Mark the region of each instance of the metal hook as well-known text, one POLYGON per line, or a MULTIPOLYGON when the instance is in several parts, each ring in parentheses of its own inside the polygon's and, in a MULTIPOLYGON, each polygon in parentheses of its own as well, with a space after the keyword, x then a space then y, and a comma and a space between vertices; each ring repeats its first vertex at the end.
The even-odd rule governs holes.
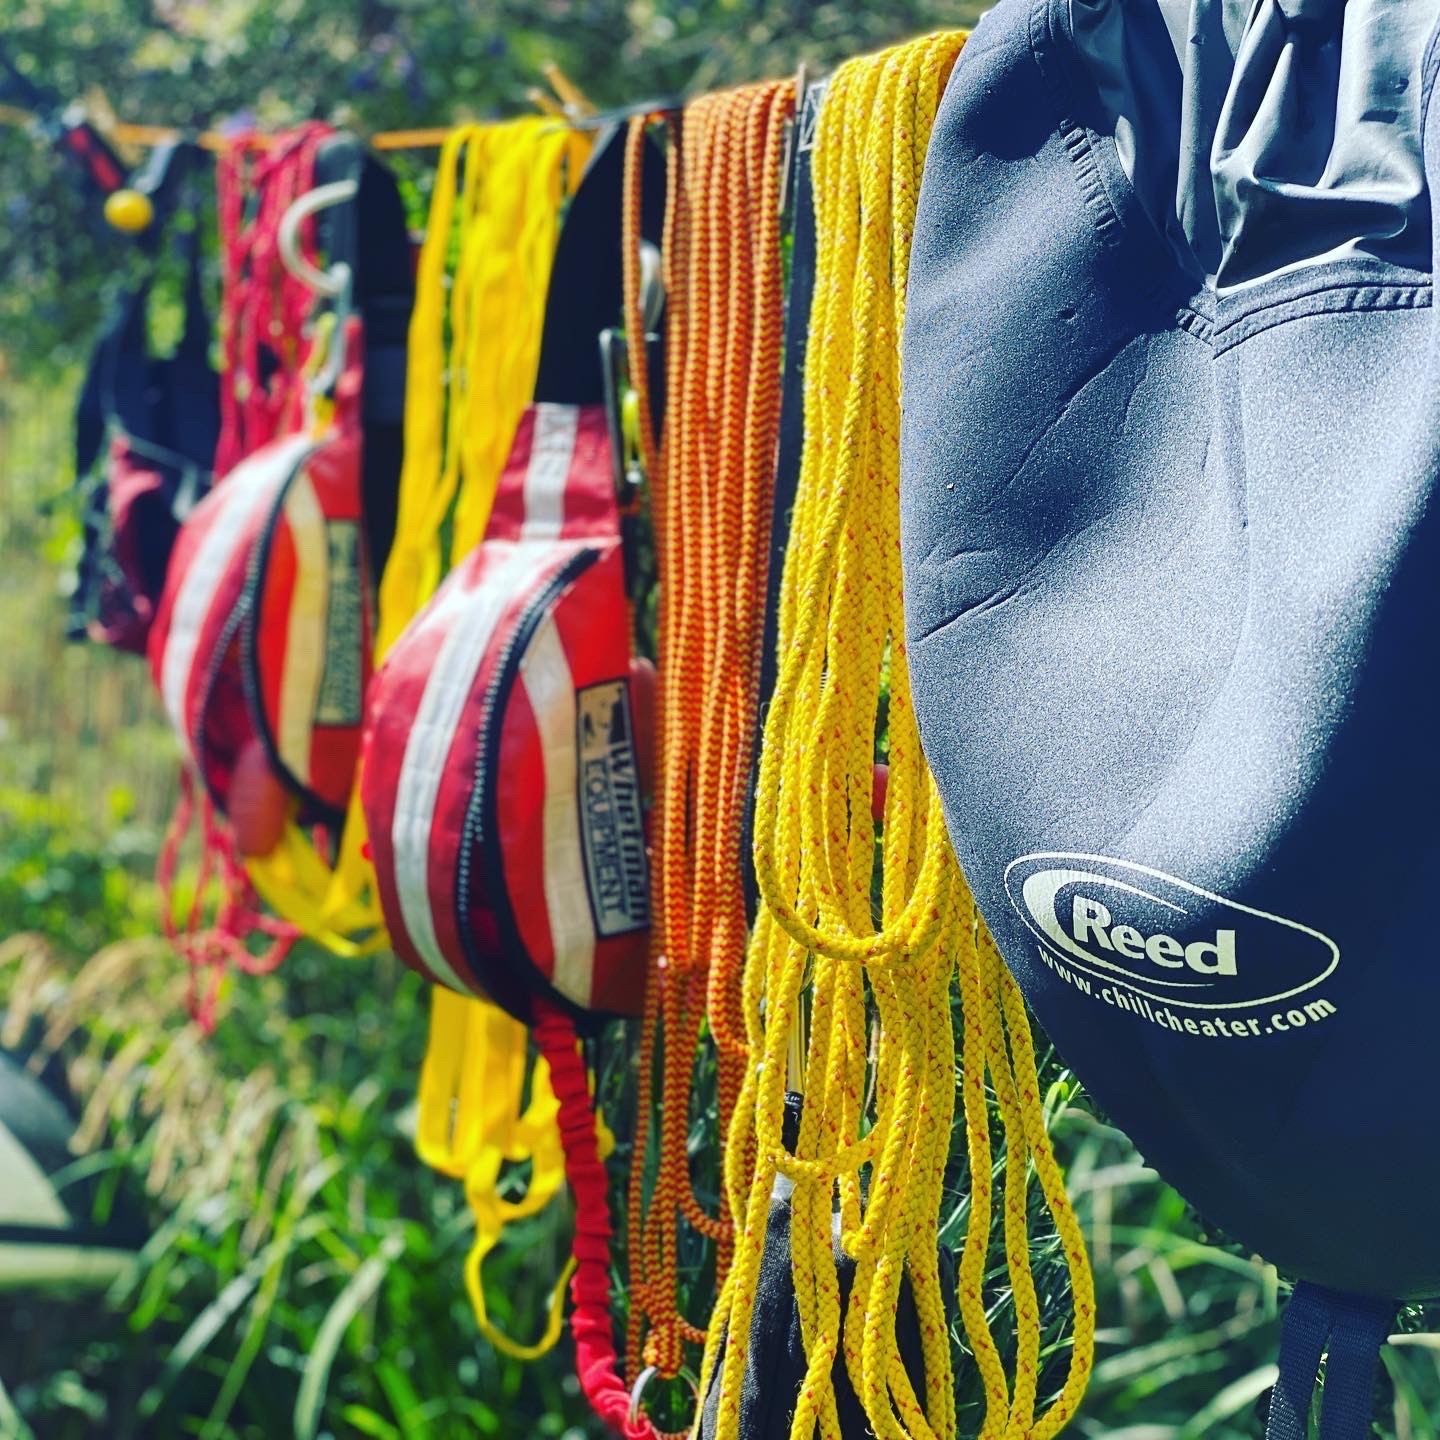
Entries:
POLYGON ((345 367, 347 351, 346 331, 352 312, 352 273, 349 265, 338 261, 330 270, 329 277, 334 283, 333 326, 329 334, 324 362, 308 384, 310 395, 326 395, 332 393, 345 367))
POLYGON ((665 295, 660 248, 651 242, 642 239, 639 246, 640 272, 640 285, 643 323, 647 333, 654 330, 658 324, 664 308, 665 295))
POLYGON ((347 263, 338 260, 326 271, 319 270, 302 255, 300 245, 300 228, 304 221, 322 210, 352 201, 358 193, 358 183, 353 177, 314 187, 291 203, 282 218, 277 235, 279 254, 287 270, 315 293, 333 302, 334 324, 329 336, 324 362, 310 379, 307 388, 311 396, 331 393, 345 365, 345 328, 351 313, 353 271, 347 263))
POLYGON ((337 264, 322 272, 303 257, 300 248, 300 226, 308 218, 322 210, 353 200, 358 192, 358 182, 353 179, 344 179, 316 187, 293 201, 282 218, 277 236, 280 256, 287 270, 310 289, 327 298, 338 298, 349 285, 349 266, 337 264))
POLYGON ((657 1367, 652 1365, 646 1367, 641 1371, 632 1388, 630 1395, 627 1419, 632 1426, 638 1420, 640 1413, 640 1404, 643 1393, 651 1379, 658 1373, 657 1367))

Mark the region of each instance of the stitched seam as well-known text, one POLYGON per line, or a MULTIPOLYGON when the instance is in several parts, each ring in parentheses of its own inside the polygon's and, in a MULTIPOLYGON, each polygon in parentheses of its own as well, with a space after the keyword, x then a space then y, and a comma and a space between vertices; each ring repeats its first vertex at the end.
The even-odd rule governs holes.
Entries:
MULTIPOLYGON (((1057 33, 1053 8, 1064 0, 1033 0, 1029 16, 1028 37, 1031 58, 1049 95, 1056 118, 1056 128, 1092 222, 1101 253, 1124 253, 1133 263, 1134 294, 1162 306, 1175 306, 1177 323, 1192 337, 1209 344, 1212 321, 1194 303, 1192 291, 1160 233, 1153 226, 1136 196, 1130 196, 1137 219, 1127 218, 1111 187, 1101 149, 1105 141, 1078 117, 1081 99, 1074 83, 1079 64, 1066 48, 1074 39, 1057 33)), ((1122 177, 1120 184, 1129 192, 1129 182, 1122 177)))
POLYGON ((1061 73, 1062 61, 1050 52, 1053 39, 1050 33, 1050 0, 1033 0, 1029 19, 1028 38, 1031 55, 1055 109, 1057 129, 1087 208, 1091 213, 1098 239, 1107 249, 1119 246, 1125 229, 1105 184, 1089 132, 1085 126, 1071 117, 1075 98, 1067 76, 1061 73))
MULTIPOLYGON (((1403 281, 1359 278, 1353 276, 1349 278, 1337 278, 1297 291, 1291 291, 1233 316, 1215 323, 1216 335, 1222 335, 1269 311, 1312 301, 1319 297, 1367 293, 1379 297, 1396 297, 1402 304, 1418 293, 1428 294, 1432 284, 1426 277, 1403 281)), ((1387 303, 1385 308, 1393 308, 1387 303)))
POLYGON ((1292 321, 1328 314, 1365 313, 1422 309, 1432 305, 1431 286, 1424 284, 1408 286, 1357 286, 1333 287, 1280 301, 1231 321, 1215 334, 1214 347, 1217 355, 1254 336, 1292 321))

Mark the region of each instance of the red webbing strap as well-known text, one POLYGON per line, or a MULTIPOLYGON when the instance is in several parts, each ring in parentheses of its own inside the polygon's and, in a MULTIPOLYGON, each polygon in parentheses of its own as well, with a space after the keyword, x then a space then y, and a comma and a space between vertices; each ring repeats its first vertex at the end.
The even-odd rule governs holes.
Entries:
POLYGON ((599 1155, 594 1106, 573 1022, 565 1013, 544 1001, 537 1001, 534 1037, 549 1066, 552 1087, 559 1104, 558 1122, 565 1156, 566 1175, 574 1200, 576 1216, 572 1251, 576 1264, 571 1290, 573 1306, 570 1321, 576 1352, 576 1367, 582 1388, 596 1414, 625 1440, 657 1440, 658 1432, 642 1412, 632 1416, 631 1396, 619 1374, 614 1339, 610 1276, 612 1226, 608 1206, 606 1173, 599 1155))

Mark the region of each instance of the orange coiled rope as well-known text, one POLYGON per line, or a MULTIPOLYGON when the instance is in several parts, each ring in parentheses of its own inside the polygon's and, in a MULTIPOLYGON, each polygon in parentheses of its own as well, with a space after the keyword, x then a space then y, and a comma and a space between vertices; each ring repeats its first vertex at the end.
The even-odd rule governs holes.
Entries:
MULTIPOLYGON (((647 377, 634 365, 660 572, 658 802, 651 855, 655 921, 642 1034, 636 1148, 630 1179, 630 1365, 640 1356, 666 1378, 682 1372, 685 1344, 704 1344, 704 1325, 680 1313, 677 1239, 682 1222, 714 1242, 718 1285, 729 1266, 735 1233, 722 1185, 718 1214, 708 1214, 694 1194, 688 1154, 693 1076, 708 1033, 717 1055, 719 1135, 727 1131, 748 1058, 741 978, 748 930, 742 883, 743 816, 756 728, 774 470, 780 416, 783 313, 781 179, 794 86, 773 82, 704 97, 685 108, 679 144, 672 144, 664 250, 668 304, 666 370, 667 416, 658 451, 653 443, 647 377), (654 1189, 646 1196, 646 1162, 655 1147, 654 1189), (657 1045, 660 1056, 659 1096, 654 1092, 657 1045)), ((626 190, 627 332, 642 334, 637 288, 642 119, 631 128, 626 190)))

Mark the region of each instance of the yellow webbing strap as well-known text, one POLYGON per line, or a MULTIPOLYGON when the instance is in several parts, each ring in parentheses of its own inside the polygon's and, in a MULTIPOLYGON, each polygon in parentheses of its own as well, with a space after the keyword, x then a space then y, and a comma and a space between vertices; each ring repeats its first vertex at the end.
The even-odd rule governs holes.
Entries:
POLYGON ((832 78, 819 119, 812 165, 818 249, 805 390, 805 446, 781 593, 780 676, 767 720, 756 809, 755 863, 762 901, 745 964, 745 1013, 752 1059, 726 1146, 726 1187, 739 1224, 736 1253, 708 1335, 701 1393, 720 1367, 717 1440, 736 1440, 759 1266, 777 1172, 792 1180, 791 1259, 807 1366, 791 1428, 792 1440, 841 1437, 831 1367, 840 1353, 875 1434, 883 1440, 952 1440, 957 1427, 949 1335, 937 1256, 943 1180, 954 1114, 956 1042, 950 1011, 957 981, 963 1013, 962 1083, 973 1195, 959 1274, 960 1313, 987 1393, 982 1437, 1052 1437, 1074 1414, 1092 1365, 1093 1290, 1084 1243, 1047 1138, 1025 1006, 979 922, 950 849, 938 796, 920 751, 906 665, 899 539, 899 341, 919 177, 938 102, 965 37, 952 32, 847 63, 832 78), (1041 1324, 1029 1264, 1027 1198, 1032 1163, 1063 1243, 1076 1314, 1069 1373, 1057 1402, 1035 1417, 1041 1324), (984 1289, 992 1215, 988 1069, 1008 1144, 1003 1240, 1018 1329, 1013 1390, 990 1331, 984 1289), (787 1062, 809 992, 802 1117, 794 1155, 781 1142, 787 1062), (894 1333, 902 1278, 908 1273, 920 1323, 926 1387, 914 1393, 894 1333), (888 783, 880 834, 870 818, 881 698, 888 693, 888 783), (837 1205, 844 1251, 856 1261, 854 1289, 843 1307, 831 1239, 837 1205), (879 841, 878 927, 871 899, 879 841))
POLYGON ((381 584, 378 651, 382 658, 452 563, 478 545, 519 419, 534 393, 548 284, 565 201, 577 186, 592 143, 591 137, 546 117, 460 129, 443 148, 419 270, 408 352, 405 447, 395 543, 381 584), (453 531, 447 548, 442 532, 453 506, 453 531))
MULTIPOLYGON (((593 140, 549 118, 457 129, 442 149, 419 268, 408 350, 404 458, 395 542, 381 583, 377 659, 381 658, 434 591, 448 567, 481 541, 499 478, 522 413, 532 398, 538 366, 545 302, 564 203, 578 184, 593 140)), ((497 1348, 517 1358, 535 1358, 553 1347, 560 1333, 568 1268, 554 1287, 543 1332, 534 1344, 517 1343, 491 1323, 483 1289, 482 1265, 509 1223, 540 1211, 564 1184, 564 1163, 547 1066, 530 1058, 526 1029, 495 1006, 436 988, 419 1094, 418 1153, 428 1165, 464 1180, 477 1229, 465 1276, 480 1330, 497 1348), (530 1160, 532 1173, 522 1199, 501 1198, 502 1167, 530 1160)), ((326 913, 353 917, 367 906, 379 921, 362 811, 354 798, 326 913)))
POLYGON ((246 859, 246 869, 255 890, 266 905, 338 957, 354 959, 375 953, 389 944, 379 917, 361 902, 333 908, 325 902, 338 874, 319 853, 310 837, 293 822, 288 823, 278 846, 264 857, 246 859))
POLYGON ((531 1065, 526 1029, 498 1008, 437 987, 433 991, 430 1035, 418 1092, 417 1150, 425 1164, 464 1181, 477 1232, 465 1268, 465 1280, 480 1331, 501 1351, 523 1361, 540 1357, 557 1343, 563 1322, 565 1289, 572 1267, 565 1267, 549 1299, 544 1331, 536 1342, 527 1345, 513 1340, 490 1321, 483 1284, 482 1264, 501 1239, 506 1225, 541 1211, 565 1184, 564 1156, 556 1120, 558 1110, 545 1061, 537 1056, 531 1065), (527 1186, 518 1200, 501 1197, 502 1167, 528 1160, 532 1166, 527 1186), (527 1070, 530 1075, 530 1100, 524 1103, 527 1070))

